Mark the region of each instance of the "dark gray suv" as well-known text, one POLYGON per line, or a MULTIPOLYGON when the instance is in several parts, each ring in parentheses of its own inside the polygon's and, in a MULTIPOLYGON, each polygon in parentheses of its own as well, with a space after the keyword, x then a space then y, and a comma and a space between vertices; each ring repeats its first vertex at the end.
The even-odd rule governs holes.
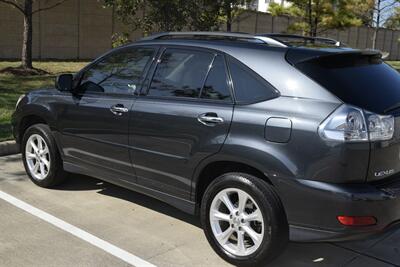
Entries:
MULTIPOLYGON (((257 266, 272 260, 283 250, 289 239, 300 241, 338 241, 357 239, 385 230, 400 222, 400 74, 383 62, 378 52, 348 49, 333 41, 318 45, 293 45, 274 35, 258 36, 228 33, 165 33, 152 36, 138 42, 113 50, 97 59, 75 75, 64 74, 57 78, 55 88, 33 91, 19 98, 12 121, 15 138, 21 146, 25 169, 34 183, 43 187, 52 187, 62 182, 69 172, 85 174, 155 197, 189 213, 199 214, 207 238, 214 250, 229 263, 244 266, 257 266)), ((313 44, 315 40, 308 38, 307 42, 313 44)))

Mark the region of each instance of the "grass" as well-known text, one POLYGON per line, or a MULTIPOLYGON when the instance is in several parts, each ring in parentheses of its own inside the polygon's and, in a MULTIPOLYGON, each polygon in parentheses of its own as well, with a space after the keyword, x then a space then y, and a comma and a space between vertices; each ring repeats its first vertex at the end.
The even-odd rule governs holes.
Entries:
MULTIPOLYGON (((53 61, 49 62, 34 62, 33 64, 35 68, 43 69, 50 74, 35 76, 20 76, 4 73, 0 73, 0 141, 3 141, 12 139, 11 126, 10 122, 11 116, 14 111, 16 102, 19 96, 31 90, 44 87, 53 86, 55 77, 61 73, 73 73, 78 71, 85 66, 88 62, 62 62, 53 61)), ((0 61, 0 70, 9 67, 15 67, 19 66, 20 62, 0 61)))
MULTIPOLYGON (((54 85, 54 80, 57 75, 61 73, 73 73, 78 71, 85 66, 89 62, 68 62, 51 61, 47 62, 34 62, 34 67, 44 70, 50 74, 35 76, 16 76, 16 75, 0 73, 0 141, 3 141, 12 139, 11 126, 10 122, 11 116, 15 108, 15 104, 19 96, 31 90, 54 85)), ((20 62, 0 61, 0 70, 9 67, 17 67, 20 62)), ((400 61, 388 61, 387 63, 400 70, 400 61)))
POLYGON ((398 70, 400 70, 400 61, 387 61, 386 63, 390 64, 391 66, 398 70))

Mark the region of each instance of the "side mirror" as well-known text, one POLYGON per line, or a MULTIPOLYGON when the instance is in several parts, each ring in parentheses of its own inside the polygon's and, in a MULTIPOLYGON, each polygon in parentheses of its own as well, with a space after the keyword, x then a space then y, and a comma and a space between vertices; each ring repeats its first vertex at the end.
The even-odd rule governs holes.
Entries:
POLYGON ((72 91, 73 85, 73 75, 71 74, 62 74, 58 76, 57 75, 55 82, 55 87, 60 91, 72 91))

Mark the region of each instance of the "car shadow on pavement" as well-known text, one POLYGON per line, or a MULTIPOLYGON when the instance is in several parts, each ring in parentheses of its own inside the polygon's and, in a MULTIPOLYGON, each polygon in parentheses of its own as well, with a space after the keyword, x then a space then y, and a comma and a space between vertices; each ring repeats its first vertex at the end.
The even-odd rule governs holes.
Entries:
POLYGON ((20 162, 21 160, 21 158, 20 154, 16 154, 18 155, 7 156, 2 159, 2 160, 4 163, 5 164, 15 162, 20 162))
MULTIPOLYGON (((379 244, 391 234, 387 233, 380 237, 376 237, 372 239, 354 242, 340 243, 302 243, 290 242, 283 254, 267 267, 280 267, 293 266, 297 267, 320 266, 345 266, 354 267, 359 266, 366 267, 370 266, 379 267, 398 266, 396 255, 386 257, 384 249, 379 244), (376 252, 374 249, 376 245, 381 251, 376 252)), ((124 200, 144 207, 174 218, 178 219, 201 229, 201 225, 198 216, 192 216, 156 199, 109 183, 90 177, 82 175, 72 175, 67 181, 54 189, 57 190, 80 191, 96 190, 99 194, 124 200)))
POLYGON ((193 216, 177 209, 163 202, 156 199, 137 192, 96 179, 88 176, 80 175, 71 175, 67 181, 54 189, 60 190, 77 191, 86 190, 98 190, 97 193, 131 202, 166 215, 180 220, 193 225, 194 226, 201 228, 200 220, 197 216, 193 216))

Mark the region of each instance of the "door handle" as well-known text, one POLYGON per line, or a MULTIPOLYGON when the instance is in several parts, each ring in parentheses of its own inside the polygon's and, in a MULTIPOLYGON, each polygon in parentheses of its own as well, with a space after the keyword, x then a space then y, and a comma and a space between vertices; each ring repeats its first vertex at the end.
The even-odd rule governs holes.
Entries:
POLYGON ((217 124, 222 123, 224 122, 223 118, 219 117, 218 116, 217 114, 213 113, 206 113, 198 116, 198 121, 203 124, 207 126, 214 126, 217 124))
POLYGON ((113 106, 110 108, 110 111, 114 114, 119 116, 123 114, 121 113, 126 113, 128 112, 128 108, 124 107, 122 104, 118 104, 113 106))

